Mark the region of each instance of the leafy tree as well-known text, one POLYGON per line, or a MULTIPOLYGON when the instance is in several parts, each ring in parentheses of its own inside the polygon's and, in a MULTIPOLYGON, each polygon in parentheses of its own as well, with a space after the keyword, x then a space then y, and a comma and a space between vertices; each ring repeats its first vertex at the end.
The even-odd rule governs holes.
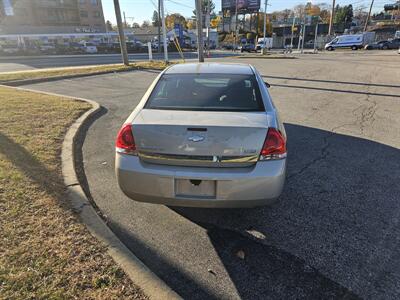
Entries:
POLYGON ((187 27, 187 23, 186 19, 182 15, 178 13, 174 13, 174 14, 167 15, 165 20, 167 29, 173 29, 175 24, 180 24, 185 28, 187 27))
POLYGON ((143 22, 141 26, 143 28, 151 27, 150 26, 150 21, 146 20, 144 21, 143 22))
POLYGON ((109 31, 113 31, 113 28, 112 24, 108 19, 106 22, 106 30, 109 31))
POLYGON ((334 22, 337 24, 349 23, 352 22, 353 16, 353 8, 351 4, 350 5, 344 6, 340 7, 342 6, 337 5, 335 11, 334 22))
POLYGON ((157 27, 161 25, 161 22, 160 21, 158 12, 155 9, 153 12, 152 21, 152 25, 155 27, 157 27))
MULTIPOLYGON (((262 34, 263 33, 264 19, 265 14, 262 12, 259 13, 258 28, 258 32, 262 34)), ((266 27, 266 31, 267 35, 272 35, 272 24, 269 19, 268 15, 267 14, 266 27)))
POLYGON ((195 20, 191 19, 187 21, 187 25, 186 23, 188 29, 196 29, 196 24, 195 20))
MULTIPOLYGON (((209 2, 210 6, 210 13, 212 13, 213 12, 215 8, 215 3, 214 5, 213 0, 202 0, 202 13, 204 16, 207 12, 207 6, 209 2)), ((193 18, 197 17, 196 16, 196 10, 193 10, 193 18)))
POLYGON ((132 28, 140 28, 140 24, 136 22, 133 22, 132 24, 132 28))

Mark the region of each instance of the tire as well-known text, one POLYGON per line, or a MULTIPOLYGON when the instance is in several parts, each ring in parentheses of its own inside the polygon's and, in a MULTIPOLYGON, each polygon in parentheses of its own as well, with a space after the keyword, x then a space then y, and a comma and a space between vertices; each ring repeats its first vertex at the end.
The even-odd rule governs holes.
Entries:
POLYGON ((328 46, 326 50, 331 51, 333 51, 335 49, 331 46, 329 46, 329 48, 328 46))
POLYGON ((354 51, 358 50, 358 46, 355 46, 355 45, 350 48, 354 51))
POLYGON ((383 50, 387 50, 390 48, 386 45, 383 45, 382 48, 383 50))

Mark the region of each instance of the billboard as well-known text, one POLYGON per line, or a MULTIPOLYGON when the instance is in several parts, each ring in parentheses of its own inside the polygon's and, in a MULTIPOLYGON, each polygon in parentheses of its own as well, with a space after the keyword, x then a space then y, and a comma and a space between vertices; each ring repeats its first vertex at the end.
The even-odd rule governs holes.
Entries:
POLYGON ((237 4, 237 9, 240 10, 252 10, 250 11, 259 10, 260 8, 260 4, 261 0, 222 0, 221 2, 223 10, 228 9, 235 10, 236 8, 236 2, 237 4))

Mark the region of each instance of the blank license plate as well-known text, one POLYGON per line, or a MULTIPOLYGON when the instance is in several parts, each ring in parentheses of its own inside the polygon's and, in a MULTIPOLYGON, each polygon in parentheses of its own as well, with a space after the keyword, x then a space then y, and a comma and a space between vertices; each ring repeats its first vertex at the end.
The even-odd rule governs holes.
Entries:
POLYGON ((216 182, 211 180, 199 180, 179 179, 175 179, 175 192, 176 196, 188 197, 209 198, 215 198, 216 194, 216 182))

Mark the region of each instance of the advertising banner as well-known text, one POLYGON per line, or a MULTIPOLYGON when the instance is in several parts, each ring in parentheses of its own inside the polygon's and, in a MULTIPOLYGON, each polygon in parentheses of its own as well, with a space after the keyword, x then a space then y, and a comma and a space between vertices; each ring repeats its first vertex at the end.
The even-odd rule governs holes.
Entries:
POLYGON ((236 2, 237 4, 237 9, 240 10, 247 10, 252 11, 259 10, 260 8, 260 4, 261 0, 222 0, 221 2, 222 6, 222 10, 227 9, 235 10, 236 8, 236 2))

